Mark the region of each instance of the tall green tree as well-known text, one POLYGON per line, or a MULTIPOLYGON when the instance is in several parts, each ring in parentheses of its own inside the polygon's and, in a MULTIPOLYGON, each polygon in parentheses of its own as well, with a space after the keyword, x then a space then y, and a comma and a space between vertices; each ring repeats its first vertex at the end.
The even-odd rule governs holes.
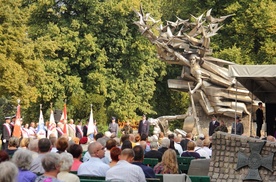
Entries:
MULTIPOLYGON (((6 0, 0 1, 0 96, 5 98, 16 106, 17 104, 17 99, 21 99, 22 116, 26 116, 25 109, 29 107, 33 101, 34 103, 40 95, 38 88, 43 78, 44 69, 40 59, 35 56, 33 40, 29 39, 27 22, 30 14, 28 7, 22 7, 22 0, 16 0, 12 1, 6 0)), ((7 112, 6 114, 14 113, 15 115, 16 110, 7 112)))

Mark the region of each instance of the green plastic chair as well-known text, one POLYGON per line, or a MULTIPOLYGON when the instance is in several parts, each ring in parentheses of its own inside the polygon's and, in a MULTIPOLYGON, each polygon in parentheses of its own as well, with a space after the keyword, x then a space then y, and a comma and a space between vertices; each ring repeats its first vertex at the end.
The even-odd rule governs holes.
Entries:
POLYGON ((144 158, 143 163, 144 164, 152 168, 154 168, 154 167, 158 162, 158 158, 144 158))
POLYGON ((163 174, 154 174, 156 175, 156 179, 157 178, 161 181, 159 182, 163 182, 163 174))
POLYGON ((179 173, 183 173, 187 174, 188 172, 189 167, 191 162, 191 160, 196 159, 193 157, 177 157, 178 165, 179 169, 179 173))
POLYGON ((210 182, 210 177, 208 176, 195 176, 189 175, 190 178, 192 182, 210 182))

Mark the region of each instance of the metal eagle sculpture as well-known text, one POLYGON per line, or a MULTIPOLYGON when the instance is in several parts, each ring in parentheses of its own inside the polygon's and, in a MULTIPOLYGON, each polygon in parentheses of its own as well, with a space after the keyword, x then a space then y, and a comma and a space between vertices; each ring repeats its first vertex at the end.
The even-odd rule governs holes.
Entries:
MULTIPOLYGON (((211 15, 212 8, 198 17, 191 15, 192 22, 190 19, 182 19, 178 17, 175 22, 169 21, 168 20, 164 26, 159 20, 155 20, 149 13, 145 13, 140 5, 140 10, 135 12, 139 19, 134 22, 138 27, 141 34, 147 38, 151 43, 155 45, 157 49, 158 57, 169 64, 176 64, 182 66, 182 71, 179 79, 172 79, 168 80, 168 84, 169 88, 190 93, 191 102, 199 102, 207 115, 217 114, 234 118, 236 115, 241 116, 246 113, 251 121, 251 114, 247 109, 247 105, 252 104, 252 99, 249 95, 249 91, 233 78, 229 77, 227 66, 235 64, 235 63, 213 57, 212 56, 212 48, 210 47, 211 37, 215 36, 222 26, 221 23, 227 18, 234 15, 233 14, 216 18, 211 15)), ((193 105, 194 118, 196 118, 195 110, 193 105)), ((200 128, 197 128, 200 134, 200 128)))

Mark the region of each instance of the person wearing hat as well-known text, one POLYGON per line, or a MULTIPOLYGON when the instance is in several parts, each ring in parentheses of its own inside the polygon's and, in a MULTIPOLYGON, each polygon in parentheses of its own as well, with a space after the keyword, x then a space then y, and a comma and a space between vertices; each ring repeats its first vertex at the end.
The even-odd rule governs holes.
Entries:
POLYGON ((116 118, 114 117, 111 118, 111 123, 109 125, 108 129, 111 133, 113 137, 114 137, 118 136, 118 132, 119 128, 118 124, 116 122, 116 118))
POLYGON ((257 127, 256 132, 256 136, 261 137, 261 131, 263 123, 264 117, 263 111, 263 107, 262 102, 259 102, 258 105, 258 109, 256 111, 256 121, 257 127))
POLYGON ((244 128, 242 123, 240 122, 241 120, 239 116, 238 117, 237 115, 236 120, 232 125, 231 134, 242 135, 244 131, 244 128))
POLYGON ((147 134, 145 135, 149 136, 149 130, 150 124, 148 120, 147 121, 146 116, 144 113, 143 118, 144 119, 140 120, 138 130, 138 134, 139 132, 140 136, 143 134, 147 134))
POLYGON ((5 123, 3 124, 2 135, 2 150, 6 150, 8 147, 8 142, 12 135, 12 129, 10 125, 10 117, 5 117, 5 123))
POLYGON ((216 128, 219 127, 220 124, 217 120, 216 116, 214 114, 212 117, 212 120, 209 124, 209 136, 212 136, 216 128))

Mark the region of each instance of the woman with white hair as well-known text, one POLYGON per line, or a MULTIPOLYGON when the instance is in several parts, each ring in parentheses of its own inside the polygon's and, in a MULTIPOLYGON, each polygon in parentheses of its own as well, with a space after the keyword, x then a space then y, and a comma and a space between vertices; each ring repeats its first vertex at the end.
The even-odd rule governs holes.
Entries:
POLYGON ((17 150, 14 154, 12 160, 17 166, 19 170, 18 177, 17 176, 17 181, 24 182, 35 182, 37 175, 30 171, 29 170, 31 164, 33 159, 32 157, 32 153, 28 150, 17 150))
POLYGON ((51 152, 46 154, 45 155, 41 162, 45 172, 44 173, 44 174, 36 178, 35 182, 61 182, 61 181, 57 179, 57 175, 60 171, 61 163, 60 165, 61 161, 60 158, 60 154, 51 152))
POLYGON ((60 156, 60 160, 62 161, 60 169, 60 171, 57 176, 58 179, 62 181, 71 182, 80 182, 79 177, 77 175, 70 173, 69 174, 72 165, 73 163, 73 156, 69 153, 61 153, 60 156))
POLYGON ((17 180, 18 169, 17 168, 15 164, 9 161, 5 161, 5 162, 0 163, 0 181, 3 182, 16 182, 17 180))

